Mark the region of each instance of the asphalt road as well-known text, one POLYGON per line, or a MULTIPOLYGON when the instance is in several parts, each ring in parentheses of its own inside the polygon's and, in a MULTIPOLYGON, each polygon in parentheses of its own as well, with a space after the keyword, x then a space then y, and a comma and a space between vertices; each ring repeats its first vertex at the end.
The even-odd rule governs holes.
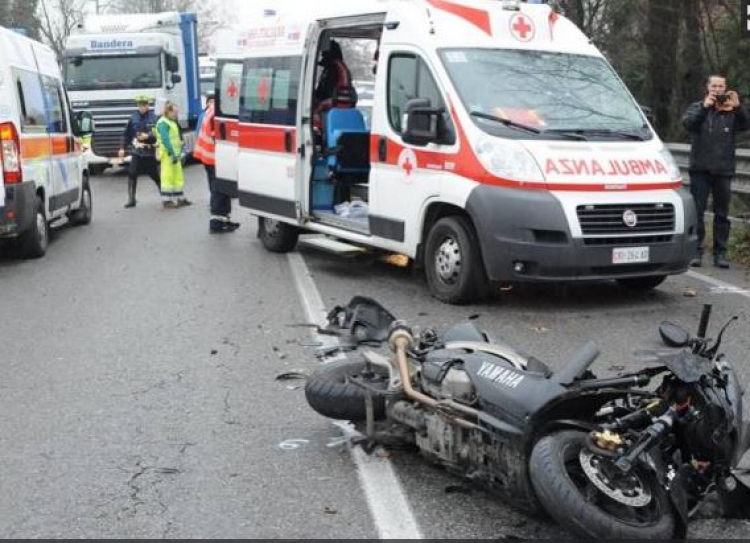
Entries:
MULTIPOLYGON (((108 173, 93 180, 94 218, 92 225, 57 229, 45 259, 21 262, 0 255, 0 312, 2 316, 0 362, 0 535, 7 538, 376 538, 383 530, 367 505, 373 500, 337 427, 307 408, 299 381, 276 381, 277 374, 296 369, 311 370, 317 362, 308 329, 292 326, 307 321, 288 256, 267 253, 256 238, 256 222, 244 210, 234 209, 242 229, 227 235, 208 234, 207 186, 201 167, 189 168, 187 192, 196 205, 185 209, 163 210, 151 181, 141 179, 136 209, 124 210, 126 178, 108 173)), ((734 314, 742 319, 726 338, 726 352, 736 363, 745 383, 750 382, 750 300, 747 291, 727 290, 693 275, 672 278, 652 294, 634 295, 608 283, 569 287, 525 287, 502 291, 482 305, 457 308, 430 299, 424 281, 405 270, 370 260, 348 260, 300 250, 324 306, 346 303, 353 295, 369 295, 417 327, 442 327, 474 313, 480 314, 483 328, 556 367, 591 338, 600 345, 599 374, 610 374, 638 365, 632 351, 658 347, 656 328, 666 318, 695 329, 703 302, 714 303, 714 327, 734 314)), ((426 538, 560 538, 560 529, 545 520, 526 516, 403 450, 374 461, 391 464, 422 536, 426 538)), ((703 518, 692 525, 693 538, 750 538, 750 522, 703 518)), ((750 279, 743 271, 701 270, 741 288, 750 288, 750 279)))

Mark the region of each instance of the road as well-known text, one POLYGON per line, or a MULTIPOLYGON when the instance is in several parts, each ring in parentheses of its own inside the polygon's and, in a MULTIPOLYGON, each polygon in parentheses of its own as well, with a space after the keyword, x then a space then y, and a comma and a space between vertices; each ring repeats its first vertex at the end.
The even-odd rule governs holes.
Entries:
MULTIPOLYGON (((546 520, 528 517, 401 449, 373 459, 349 450, 340 429, 307 408, 299 381, 277 381, 277 374, 293 370, 311 370, 317 362, 308 328, 293 325, 308 322, 309 301, 317 299, 327 308, 360 294, 374 297, 392 312, 419 327, 440 327, 477 313, 485 330, 555 366, 591 338, 603 350, 597 365, 603 375, 637 365, 633 350, 658 347, 656 327, 665 318, 695 328, 703 303, 714 303, 714 326, 736 314, 743 320, 727 337, 726 348, 747 384, 750 370, 744 357, 750 348, 750 279, 743 271, 700 270, 739 288, 731 290, 694 273, 671 279, 653 293, 637 296, 608 283, 568 287, 519 287, 504 290, 482 305, 452 308, 429 298, 424 281, 405 270, 374 261, 351 261, 305 250, 282 256, 266 252, 256 238, 256 221, 240 208, 234 211, 242 229, 227 235, 209 235, 206 182, 201 168, 188 168, 187 192, 196 205, 181 210, 163 210, 152 183, 141 180, 137 208, 124 210, 126 178, 109 173, 93 179, 94 219, 90 226, 57 229, 45 259, 22 262, 0 255, 0 307, 3 314, 0 393, 0 534, 9 538, 375 538, 394 534, 430 538, 560 538, 560 529, 546 520)), ((704 518, 691 525, 693 538, 736 538, 750 535, 750 522, 704 518)))

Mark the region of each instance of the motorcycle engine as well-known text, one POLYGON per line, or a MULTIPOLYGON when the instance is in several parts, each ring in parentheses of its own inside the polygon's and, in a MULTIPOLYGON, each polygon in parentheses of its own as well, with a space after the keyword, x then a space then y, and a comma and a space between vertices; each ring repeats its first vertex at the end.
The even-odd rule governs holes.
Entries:
POLYGON ((473 404, 476 398, 474 387, 467 373, 463 367, 463 363, 458 356, 458 352, 447 350, 441 350, 430 353, 422 364, 421 377, 421 385, 424 392, 438 399, 453 399, 465 404, 473 404))

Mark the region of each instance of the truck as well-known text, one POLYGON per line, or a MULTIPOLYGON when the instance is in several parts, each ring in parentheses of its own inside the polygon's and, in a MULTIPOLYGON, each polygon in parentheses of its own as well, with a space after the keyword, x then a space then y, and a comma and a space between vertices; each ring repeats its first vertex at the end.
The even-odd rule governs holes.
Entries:
POLYGON ((73 111, 90 111, 93 117, 94 131, 86 154, 92 174, 100 173, 109 166, 119 164, 118 152, 122 145, 123 132, 130 116, 136 111, 135 97, 146 94, 151 97, 158 115, 167 101, 177 104, 188 152, 194 147, 194 129, 201 110, 200 77, 198 59, 197 18, 195 13, 164 12, 153 14, 88 15, 66 41, 63 63, 64 75, 73 111))

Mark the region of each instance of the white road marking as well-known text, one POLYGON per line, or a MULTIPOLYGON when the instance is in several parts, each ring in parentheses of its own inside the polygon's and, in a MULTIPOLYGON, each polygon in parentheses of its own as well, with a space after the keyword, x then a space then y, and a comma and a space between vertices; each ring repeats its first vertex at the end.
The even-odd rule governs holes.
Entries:
POLYGON ((714 286, 716 288, 711 290, 715 293, 727 293, 736 294, 750 299, 750 291, 721 280, 690 270, 686 274, 695 279, 697 279, 714 286))
MULTIPOLYGON (((394 471, 390 461, 375 457, 370 457, 359 447, 353 447, 349 450, 358 469, 358 473, 374 523, 381 539, 422 539, 423 537, 401 485, 394 471)), ((310 323, 325 325, 327 312, 325 306, 303 258, 299 253, 289 253, 288 256, 293 277, 307 318, 310 323)), ((327 345, 335 345, 338 340, 334 337, 319 335, 313 330, 315 338, 327 345)))

